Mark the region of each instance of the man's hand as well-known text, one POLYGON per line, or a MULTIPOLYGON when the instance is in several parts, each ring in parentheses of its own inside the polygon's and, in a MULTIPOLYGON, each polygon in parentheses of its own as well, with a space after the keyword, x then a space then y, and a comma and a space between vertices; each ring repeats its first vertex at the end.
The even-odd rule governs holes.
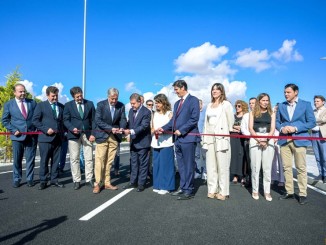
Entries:
POLYGON ((174 133, 175 135, 180 136, 181 134, 182 133, 178 130, 177 129, 174 133))
POLYGON ((125 129, 124 132, 125 135, 129 135, 130 133, 130 129, 125 129))
POLYGON ((21 132, 17 130, 18 131, 15 131, 14 135, 16 136, 20 136, 21 134, 21 132))
POLYGON ((75 128, 72 130, 74 134, 78 134, 79 132, 80 131, 76 128, 75 128))
POLYGON ((47 132, 48 135, 51 135, 55 133, 55 131, 51 128, 49 128, 47 132))
POLYGON ((94 142, 95 141, 95 137, 92 135, 90 135, 89 140, 90 142, 94 142))

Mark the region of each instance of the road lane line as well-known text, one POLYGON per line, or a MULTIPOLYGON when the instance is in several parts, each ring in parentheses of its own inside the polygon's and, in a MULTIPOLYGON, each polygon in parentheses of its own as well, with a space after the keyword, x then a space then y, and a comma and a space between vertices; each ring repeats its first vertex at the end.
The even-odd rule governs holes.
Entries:
POLYGON ((100 206, 90 212, 79 219, 81 221, 87 221, 105 209, 111 205, 115 202, 117 201, 125 195, 127 194, 135 188, 130 188, 132 189, 127 189, 122 192, 116 196, 112 198, 106 202, 104 203, 100 206))
MULTIPOLYGON (((0 172, 0 176, 2 174, 10 173, 14 172, 12 170, 10 171, 0 172)), ((36 166, 35 168, 34 166, 34 169, 38 169, 39 167, 40 166, 36 166)), ((27 169, 25 168, 21 169, 24 171, 27 169)))
MULTIPOLYGON (((321 194, 326 195, 326 192, 323 191, 309 184, 307 184, 308 188, 309 188, 321 194)), ((298 182, 297 179, 293 178, 295 182, 298 182)))

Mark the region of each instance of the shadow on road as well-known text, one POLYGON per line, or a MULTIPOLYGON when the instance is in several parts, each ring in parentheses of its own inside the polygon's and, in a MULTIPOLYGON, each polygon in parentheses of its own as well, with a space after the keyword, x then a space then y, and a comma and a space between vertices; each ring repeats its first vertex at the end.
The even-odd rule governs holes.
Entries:
POLYGON ((60 217, 48 220, 44 220, 43 222, 38 225, 34 226, 30 228, 15 232, 7 235, 3 237, 0 237, 0 243, 13 238, 22 234, 27 233, 27 234, 18 241, 13 244, 26 244, 34 240, 36 236, 42 232, 53 228, 66 221, 67 220, 67 216, 60 216, 60 217))

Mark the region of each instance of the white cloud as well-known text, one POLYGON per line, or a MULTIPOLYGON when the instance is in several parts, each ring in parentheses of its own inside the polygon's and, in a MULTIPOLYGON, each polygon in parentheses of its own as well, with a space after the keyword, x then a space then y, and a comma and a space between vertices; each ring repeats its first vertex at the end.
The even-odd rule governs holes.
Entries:
POLYGON ((283 43, 282 47, 277 51, 272 54, 273 57, 278 60, 286 62, 295 61, 301 61, 303 60, 303 56, 296 50, 294 50, 294 47, 296 43, 296 40, 285 40, 283 43))
POLYGON ((33 82, 31 82, 27 80, 22 80, 24 81, 19 81, 19 83, 23 84, 25 87, 27 92, 28 92, 33 96, 35 96, 35 91, 34 93, 33 86, 34 86, 33 82))
POLYGON ((298 51, 294 49, 295 43, 296 45, 296 40, 284 40, 281 48, 274 52, 269 53, 268 49, 260 50, 252 50, 251 48, 247 48, 238 52, 237 51, 235 64, 239 65, 240 67, 249 68, 253 68, 257 73, 265 70, 271 68, 278 69, 283 66, 278 63, 282 62, 286 62, 285 63, 293 61, 297 62, 299 61, 303 61, 303 57, 298 51))
MULTIPOLYGON (((58 88, 59 90, 59 96, 58 94, 59 98, 58 101, 64 104, 69 101, 69 100, 68 96, 62 93, 64 86, 62 83, 55 83, 50 86, 54 86, 58 88)), ((37 96, 36 97, 41 100, 43 101, 47 100, 46 91, 46 90, 48 86, 43 86, 42 90, 42 94, 37 96)))
POLYGON ((261 51, 257 50, 252 50, 251 48, 247 48, 243 50, 238 52, 237 52, 236 56, 237 58, 235 62, 238 65, 242 67, 249 68, 253 68, 257 71, 255 72, 260 72, 267 69, 271 67, 271 64, 267 62, 270 58, 270 57, 267 50, 266 49, 261 51))
POLYGON ((228 48, 224 46, 218 47, 218 49, 215 45, 211 45, 208 41, 200 46, 191 48, 185 53, 181 54, 174 62, 177 67, 175 72, 182 72, 197 73, 202 74, 209 73, 211 69, 214 69, 214 62, 219 61, 223 55, 224 55, 228 52, 228 48))
POLYGON ((128 92, 137 93, 141 93, 141 91, 137 88, 135 83, 134 82, 130 82, 125 85, 125 90, 128 92))

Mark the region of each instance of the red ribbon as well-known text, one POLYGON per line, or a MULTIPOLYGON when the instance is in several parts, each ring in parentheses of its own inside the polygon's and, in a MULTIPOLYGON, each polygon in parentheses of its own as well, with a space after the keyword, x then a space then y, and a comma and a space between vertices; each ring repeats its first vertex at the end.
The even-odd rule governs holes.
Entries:
MULTIPOLYGON (((188 135, 201 136, 214 136, 221 137, 240 138, 244 138, 248 139, 253 138, 262 138, 267 139, 265 138, 272 139, 284 139, 289 140, 287 139, 294 140, 326 140, 326 138, 316 137, 295 136, 275 136, 259 135, 251 136, 253 135, 247 136, 249 135, 235 134, 213 134, 195 133, 188 133, 188 135)), ((173 132, 169 131, 164 131, 165 134, 174 134, 173 132)))

